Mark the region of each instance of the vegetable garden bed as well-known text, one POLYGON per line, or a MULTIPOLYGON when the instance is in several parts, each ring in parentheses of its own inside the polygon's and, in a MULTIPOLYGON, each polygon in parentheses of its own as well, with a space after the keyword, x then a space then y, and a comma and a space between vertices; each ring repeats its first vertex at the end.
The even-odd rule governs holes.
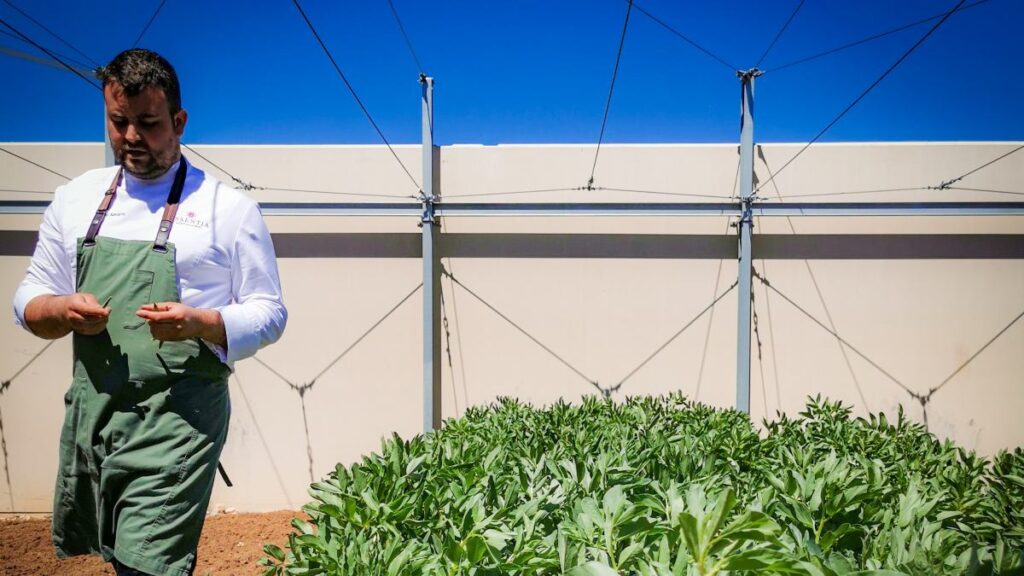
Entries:
POLYGON ((1020 448, 986 459, 937 439, 900 412, 892 423, 881 415, 854 419, 846 406, 814 398, 798 417, 768 422, 760 435, 746 415, 696 404, 679 396, 633 398, 621 403, 588 398, 578 406, 561 403, 540 410, 507 398, 490 407, 474 408, 439 431, 405 441, 393 436, 379 452, 348 468, 341 466, 310 489, 309 522, 295 518, 287 549, 266 545, 265 574, 414 575, 567 574, 571 575, 866 574, 1024 574, 1024 453, 1020 448))

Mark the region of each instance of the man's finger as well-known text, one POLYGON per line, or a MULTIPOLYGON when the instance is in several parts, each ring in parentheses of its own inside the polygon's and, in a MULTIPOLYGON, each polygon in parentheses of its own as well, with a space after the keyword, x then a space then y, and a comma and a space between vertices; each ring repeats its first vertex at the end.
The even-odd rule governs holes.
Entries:
POLYGON ((76 318, 72 318, 71 321, 72 328, 77 332, 88 335, 94 335, 104 331, 107 325, 107 319, 103 318, 85 317, 79 316, 76 318))
POLYGON ((156 312, 146 308, 140 308, 136 313, 137 316, 151 321, 166 322, 180 322, 184 316, 180 312, 167 310, 156 312))
POLYGON ((184 327, 180 322, 174 321, 149 321, 150 325, 156 327, 166 330, 180 330, 184 327))
POLYGON ((88 335, 95 335, 101 333, 105 330, 106 326, 105 324, 101 325, 92 325, 80 327, 78 330, 81 333, 88 335))
POLYGON ((99 303, 95 295, 90 293, 80 293, 83 303, 99 308, 99 303))
POLYGON ((72 310, 69 315, 69 319, 72 324, 90 324, 98 322, 106 322, 106 316, 94 316, 85 314, 72 310))
POLYGON ((174 315, 167 312, 156 312, 146 309, 141 309, 136 312, 137 317, 145 319, 151 322, 166 322, 173 321, 174 315))
POLYGON ((88 324, 99 324, 106 323, 107 319, 106 317, 83 315, 82 318, 81 323, 88 324))
POLYGON ((110 309, 99 306, 94 299, 92 303, 77 301, 79 302, 72 302, 69 307, 70 311, 75 312, 81 315, 85 315, 97 317, 105 317, 109 315, 110 309))

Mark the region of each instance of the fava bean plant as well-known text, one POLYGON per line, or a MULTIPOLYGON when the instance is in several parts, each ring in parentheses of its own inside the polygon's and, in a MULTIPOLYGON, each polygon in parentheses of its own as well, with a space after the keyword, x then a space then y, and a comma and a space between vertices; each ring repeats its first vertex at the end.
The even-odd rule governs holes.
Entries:
POLYGON ((511 399, 472 409, 435 432, 406 440, 390 437, 378 452, 349 467, 340 466, 310 489, 312 501, 303 508, 309 519, 295 518, 286 549, 265 545, 264 575, 483 576, 501 575, 638 576, 705 576, 735 574, 879 575, 1024 574, 1024 453, 1020 448, 986 459, 933 436, 899 412, 892 422, 882 415, 854 419, 846 406, 815 397, 796 418, 781 416, 758 431, 746 415, 733 410, 715 409, 674 396, 630 398, 620 403, 588 397, 579 406, 561 402, 541 410, 511 399))

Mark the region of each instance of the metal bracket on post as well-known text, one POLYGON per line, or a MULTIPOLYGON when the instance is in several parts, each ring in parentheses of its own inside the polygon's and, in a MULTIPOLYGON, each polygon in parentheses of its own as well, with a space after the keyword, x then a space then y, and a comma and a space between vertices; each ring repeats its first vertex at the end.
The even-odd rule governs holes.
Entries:
POLYGON ((422 205, 422 211, 419 226, 423 226, 424 224, 439 225, 439 219, 435 213, 435 203, 438 199, 436 195, 427 195, 425 192, 421 191, 418 198, 422 205))
POLYGON ((438 150, 433 143, 433 79, 421 74, 419 80, 422 86, 422 126, 423 145, 422 168, 423 180, 419 198, 422 204, 420 224, 422 236, 423 292, 423 433, 441 428, 442 419, 441 386, 441 306, 440 302, 441 280, 440 254, 438 249, 439 231, 439 220, 435 212, 435 205, 438 200, 437 173, 438 150))
POLYGON ((736 409, 745 413, 750 414, 750 380, 752 289, 752 243, 753 223, 752 204, 755 198, 753 189, 754 173, 754 140, 753 87, 754 79, 763 73, 756 68, 745 71, 738 71, 737 75, 741 81, 741 123, 740 146, 740 198, 741 216, 737 223, 738 241, 738 297, 737 376, 736 409))
POLYGON ((740 214, 736 223, 736 227, 740 229, 748 225, 752 230, 754 226, 753 213, 753 205, 757 198, 756 194, 748 197, 740 199, 740 214))

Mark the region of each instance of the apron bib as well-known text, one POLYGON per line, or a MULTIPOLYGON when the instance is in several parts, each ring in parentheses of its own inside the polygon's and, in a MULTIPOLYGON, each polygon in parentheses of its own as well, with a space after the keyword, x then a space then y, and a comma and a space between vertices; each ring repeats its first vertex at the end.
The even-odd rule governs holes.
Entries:
POLYGON ((73 333, 74 377, 65 399, 66 413, 60 441, 60 461, 54 499, 53 540, 59 556, 99 553, 108 563, 114 556, 124 565, 155 575, 191 575, 220 453, 226 438, 230 411, 227 382, 230 371, 200 339, 161 343, 152 339, 147 322, 134 314, 142 305, 157 302, 179 302, 174 246, 168 240, 188 166, 181 158, 155 242, 130 241, 98 236, 99 229, 115 196, 121 169, 108 189, 85 238, 78 239, 76 291, 90 293, 111 308, 106 331, 90 336, 73 333))

